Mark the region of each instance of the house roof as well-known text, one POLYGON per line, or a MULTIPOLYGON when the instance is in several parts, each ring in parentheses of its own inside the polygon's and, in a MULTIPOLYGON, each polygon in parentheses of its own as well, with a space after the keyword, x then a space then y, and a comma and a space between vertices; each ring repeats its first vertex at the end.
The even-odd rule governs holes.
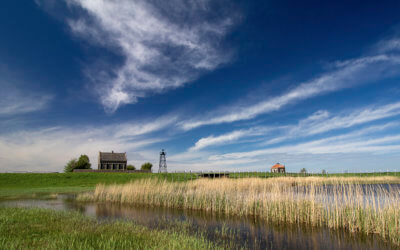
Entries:
POLYGON ((126 153, 116 153, 112 151, 113 152, 99 152, 100 160, 103 161, 127 161, 126 153))
POLYGON ((281 168, 285 168, 285 166, 279 163, 277 163, 271 167, 272 169, 281 168))

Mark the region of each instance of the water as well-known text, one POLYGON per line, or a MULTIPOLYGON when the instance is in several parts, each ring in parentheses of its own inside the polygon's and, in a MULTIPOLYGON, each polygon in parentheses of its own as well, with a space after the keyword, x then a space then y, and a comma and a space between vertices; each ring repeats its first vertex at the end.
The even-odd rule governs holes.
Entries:
POLYGON ((332 184, 326 184, 315 188, 311 188, 308 186, 295 186, 291 191, 295 197, 301 198, 306 197, 311 194, 312 195, 312 199, 326 206, 333 205, 337 202, 345 204, 350 201, 355 202, 364 207, 375 208, 375 209, 387 207, 398 202, 400 198, 400 184, 344 184, 339 186, 332 184), (316 192, 311 192, 312 189, 316 192))
POLYGON ((44 200, 30 199, 1 201, 0 206, 11 207, 35 207, 46 208, 65 211, 78 211, 83 214, 104 221, 124 220, 133 221, 138 224, 151 228, 163 229, 174 227, 180 228, 185 227, 188 232, 192 234, 202 233, 210 240, 224 245, 229 248, 272 249, 395 249, 395 247, 386 242, 382 241, 378 236, 371 235, 367 236, 359 234, 353 234, 346 232, 324 228, 313 228, 302 226, 280 226, 268 223, 249 217, 232 217, 204 212, 161 208, 153 208, 104 203, 82 203, 75 201, 74 195, 59 195, 57 198, 44 200))

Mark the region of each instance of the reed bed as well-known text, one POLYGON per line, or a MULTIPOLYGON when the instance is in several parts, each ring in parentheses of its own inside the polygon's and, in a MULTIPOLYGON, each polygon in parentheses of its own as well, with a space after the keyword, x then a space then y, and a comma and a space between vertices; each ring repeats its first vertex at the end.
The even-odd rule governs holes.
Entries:
POLYGON ((226 178, 218 179, 200 179, 188 182, 174 183, 160 180, 150 179, 140 180, 122 185, 98 185, 93 193, 81 194, 78 199, 84 201, 100 201, 130 204, 201 210, 239 216, 253 216, 257 218, 276 223, 282 223, 303 224, 311 226, 326 226, 333 229, 342 229, 352 232, 359 232, 367 234, 377 234, 396 245, 400 245, 400 193, 398 188, 393 188, 384 184, 371 185, 359 183, 380 183, 391 182, 393 177, 330 177, 308 177, 304 178, 286 177, 264 179, 256 178, 230 179, 226 178))

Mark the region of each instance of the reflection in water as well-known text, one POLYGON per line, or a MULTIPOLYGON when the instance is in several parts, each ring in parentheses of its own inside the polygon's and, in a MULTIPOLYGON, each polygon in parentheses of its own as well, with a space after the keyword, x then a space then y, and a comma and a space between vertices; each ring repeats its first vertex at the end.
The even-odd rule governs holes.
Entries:
POLYGON ((203 212, 161 208, 156 208, 125 206, 119 204, 87 203, 79 203, 74 200, 74 196, 68 195, 64 195, 52 200, 20 200, 4 201, 0 202, 0 206, 15 207, 37 207, 48 208, 58 210, 69 210, 78 211, 88 216, 94 217, 100 220, 108 221, 117 220, 130 220, 142 225, 152 228, 164 229, 174 227, 181 229, 183 228, 190 233, 203 233, 208 239, 232 248, 237 248, 242 247, 256 249, 370 249, 392 249, 396 248, 372 235, 367 236, 358 234, 351 234, 346 232, 335 230, 335 231, 324 228, 313 228, 294 225, 283 225, 279 226, 267 223, 247 217, 236 217, 213 214, 203 212))

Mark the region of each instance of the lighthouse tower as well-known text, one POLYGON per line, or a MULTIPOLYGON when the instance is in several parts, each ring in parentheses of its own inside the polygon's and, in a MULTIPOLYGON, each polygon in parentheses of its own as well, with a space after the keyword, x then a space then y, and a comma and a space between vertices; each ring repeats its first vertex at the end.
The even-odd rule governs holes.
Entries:
POLYGON ((163 148, 162 151, 160 153, 159 167, 159 171, 157 172, 162 173, 167 173, 167 168, 166 157, 166 153, 163 148))

